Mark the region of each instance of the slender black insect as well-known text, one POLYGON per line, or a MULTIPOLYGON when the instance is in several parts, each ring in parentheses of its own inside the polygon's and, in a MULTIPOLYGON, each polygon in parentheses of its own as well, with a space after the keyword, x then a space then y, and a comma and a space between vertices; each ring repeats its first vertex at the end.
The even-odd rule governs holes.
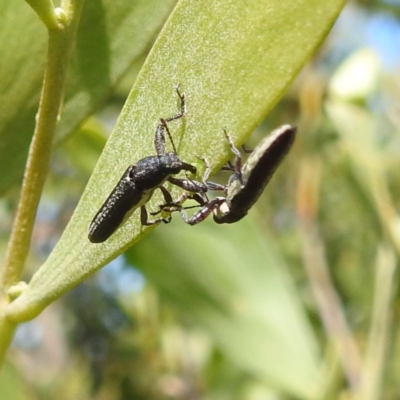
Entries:
POLYGON ((188 218, 182 205, 173 204, 168 208, 168 204, 160 208, 172 211, 180 211, 184 221, 190 225, 195 225, 201 222, 212 213, 215 222, 220 224, 225 223, 233 223, 242 219, 259 198, 277 168, 291 147, 294 141, 296 130, 297 129, 288 125, 284 125, 274 131, 259 144, 249 156, 242 168, 242 157, 240 151, 235 147, 229 134, 224 130, 225 135, 232 151, 236 157, 234 165, 230 163, 224 169, 232 170, 234 172, 230 178, 226 186, 221 185, 210 182, 206 182, 208 190, 221 190, 225 192, 226 197, 217 197, 209 201, 205 200, 205 194, 202 196, 194 196, 186 195, 186 198, 191 198, 196 200, 202 208, 190 218, 188 218))
POLYGON ((166 203, 173 203, 172 197, 163 184, 168 181, 188 191, 202 193, 197 196, 192 196, 199 202, 204 202, 202 194, 206 192, 207 188, 203 183, 187 179, 180 179, 172 177, 184 170, 196 175, 196 168, 192 165, 179 160, 167 123, 185 116, 185 98, 184 93, 180 94, 179 85, 176 89, 181 105, 181 112, 173 116, 165 119, 161 118, 155 133, 154 143, 157 155, 146 157, 138 161, 136 165, 129 166, 120 179, 115 187, 93 219, 89 227, 88 239, 93 243, 101 243, 108 239, 127 219, 134 211, 140 207, 140 217, 142 225, 153 225, 161 222, 168 223, 171 219, 170 215, 166 218, 158 218, 152 221, 148 221, 148 215, 145 205, 150 199, 157 188, 161 190, 166 203), (165 133, 166 131, 173 148, 173 152, 165 152, 165 133))

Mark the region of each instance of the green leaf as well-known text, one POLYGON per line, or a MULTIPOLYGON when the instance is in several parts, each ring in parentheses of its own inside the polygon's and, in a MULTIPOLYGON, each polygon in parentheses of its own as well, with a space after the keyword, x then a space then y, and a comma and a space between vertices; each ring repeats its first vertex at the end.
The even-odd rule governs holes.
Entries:
POLYGON ((316 339, 313 335, 287 267, 274 246, 274 238, 258 228, 260 217, 255 211, 237 224, 216 226, 211 219, 195 227, 188 227, 183 222, 173 223, 158 230, 127 252, 128 260, 134 265, 139 267, 160 292, 163 301, 168 300, 173 303, 184 317, 211 334, 218 347, 241 371, 293 395, 297 398, 310 398, 322 382, 321 377, 322 372, 316 339))
POLYGON ((106 136, 102 130, 102 128, 98 122, 93 119, 89 119, 64 145, 60 147, 60 153, 66 156, 75 166, 79 170, 83 176, 90 176, 96 164, 98 158, 106 143, 106 136))
MULTIPOLYGON (((77 35, 77 41, 71 60, 66 89, 66 96, 58 132, 58 142, 76 129, 106 98, 133 62, 147 49, 175 2, 171 0, 160 2, 156 0, 120 1, 105 0, 101 2, 91 1, 85 2, 77 35)), ((22 177, 31 138, 33 131, 43 77, 47 37, 45 28, 37 16, 27 4, 22 1, 0 2, 0 40, 3 45, 0 60, 0 91, 1 95, 0 120, 0 169, 8 173, 0 175, 0 194, 22 177)))
MULTIPOLYGON (((128 165, 156 152, 153 147, 154 131, 160 117, 167 117, 178 112, 174 85, 180 83, 187 96, 187 120, 171 123, 171 128, 181 159, 191 163, 197 162, 196 156, 205 156, 217 170, 228 158, 228 151, 221 127, 226 127, 237 143, 242 143, 279 99, 304 64, 309 59, 329 30, 344 4, 343 0, 326 2, 316 1, 255 1, 244 6, 242 1, 215 1, 204 7, 204 3, 182 0, 178 5, 161 33, 140 74, 70 223, 56 247, 46 262, 33 277, 26 291, 9 306, 8 315, 14 320, 26 320, 38 314, 44 307, 128 248, 150 229, 140 226, 137 212, 106 242, 96 246, 87 240, 87 226, 128 165)), ((149 205, 150 210, 162 201, 155 195, 149 205)))
POLYGON ((28 398, 30 395, 24 383, 24 379, 20 370, 9 362, 6 362, 2 367, 2 375, 0 381, 0 391, 3 397, 12 400, 22 400, 28 398))

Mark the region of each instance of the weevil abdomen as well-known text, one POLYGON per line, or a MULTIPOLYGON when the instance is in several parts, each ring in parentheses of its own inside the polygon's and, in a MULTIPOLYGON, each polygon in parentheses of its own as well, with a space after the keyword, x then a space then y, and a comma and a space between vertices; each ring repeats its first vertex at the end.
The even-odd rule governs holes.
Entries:
POLYGON ((89 227, 89 240, 93 243, 101 243, 108 239, 133 211, 148 201, 155 189, 148 191, 139 190, 134 180, 134 176, 135 166, 129 166, 94 218, 89 227))
POLYGON ((216 223, 233 223, 238 221, 244 217, 256 202, 264 190, 279 165, 291 147, 295 138, 296 128, 288 125, 284 125, 274 131, 259 144, 249 156, 241 171, 237 171, 233 174, 228 183, 227 188, 226 204, 222 204, 215 210, 214 219, 216 223))

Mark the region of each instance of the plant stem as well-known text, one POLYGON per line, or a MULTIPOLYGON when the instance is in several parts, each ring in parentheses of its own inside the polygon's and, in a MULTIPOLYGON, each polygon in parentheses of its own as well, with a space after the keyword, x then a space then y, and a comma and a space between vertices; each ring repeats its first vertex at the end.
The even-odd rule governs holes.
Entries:
POLYGON ((0 318, 0 367, 3 364, 8 347, 12 340, 16 324, 10 322, 5 318, 3 313, 0 318))
POLYGON ((0 281, 0 360, 2 360, 11 338, 15 326, 3 320, 5 308, 10 301, 7 294, 8 289, 19 281, 26 258, 28 254, 37 210, 49 166, 53 140, 56 130, 59 113, 63 98, 69 56, 78 24, 83 1, 79 0, 63 1, 62 9, 55 9, 59 22, 55 28, 48 30, 49 38, 45 73, 35 129, 30 147, 17 211, 6 255, 5 263, 1 272, 0 281))
POLYGON ((22 268, 29 250, 30 242, 38 204, 47 173, 51 155, 52 141, 55 132, 58 113, 61 102, 65 72, 65 62, 64 53, 66 49, 67 41, 65 29, 49 31, 48 60, 45 73, 42 93, 37 118, 37 122, 29 151, 18 208, 12 231, 6 258, 6 265, 1 278, 2 283, 6 288, 17 283, 20 278, 22 268))
POLYGON ((367 343, 363 368, 363 377, 362 381, 363 385, 358 394, 358 399, 369 400, 376 400, 382 398, 382 390, 385 370, 388 363, 388 350, 390 342, 391 329, 393 322, 394 299, 397 285, 396 272, 397 261, 396 250, 384 243, 379 246, 376 267, 375 287, 371 319, 371 326, 367 343))
POLYGON ((318 196, 320 181, 321 164, 319 160, 311 158, 304 161, 300 168, 300 180, 298 202, 299 227, 300 229, 306 270, 310 285, 314 295, 317 307, 328 337, 333 341, 352 395, 356 394, 362 385, 361 378, 362 364, 360 352, 347 321, 342 303, 332 281, 326 256, 325 248, 319 233, 316 218, 318 207, 318 196))

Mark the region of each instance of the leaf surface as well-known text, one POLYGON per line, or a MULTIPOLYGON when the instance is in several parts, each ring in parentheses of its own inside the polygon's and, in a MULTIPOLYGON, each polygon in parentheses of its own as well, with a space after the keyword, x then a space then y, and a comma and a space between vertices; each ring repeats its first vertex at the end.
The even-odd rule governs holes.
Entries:
MULTIPOLYGON (((178 109, 174 86, 180 83, 187 97, 187 115, 185 120, 171 123, 171 129, 181 160, 199 165, 196 156, 205 156, 216 171, 227 160, 229 152, 222 131, 225 126, 238 144, 243 143, 283 94, 285 90, 327 34, 345 1, 322 2, 316 0, 284 2, 276 0, 255 1, 244 6, 242 1, 214 1, 205 8, 202 2, 183 0, 178 4, 159 37, 142 69, 110 138, 73 216, 61 239, 45 263, 33 277, 26 291, 9 306, 8 315, 15 320, 25 320, 37 315, 44 307, 138 241, 150 229, 141 227, 137 211, 107 242, 95 245, 87 240, 88 225, 127 167, 143 157, 155 154, 153 146, 154 132, 160 118, 174 115, 178 109)), ((162 202, 157 193, 147 206, 152 210, 162 202)))

